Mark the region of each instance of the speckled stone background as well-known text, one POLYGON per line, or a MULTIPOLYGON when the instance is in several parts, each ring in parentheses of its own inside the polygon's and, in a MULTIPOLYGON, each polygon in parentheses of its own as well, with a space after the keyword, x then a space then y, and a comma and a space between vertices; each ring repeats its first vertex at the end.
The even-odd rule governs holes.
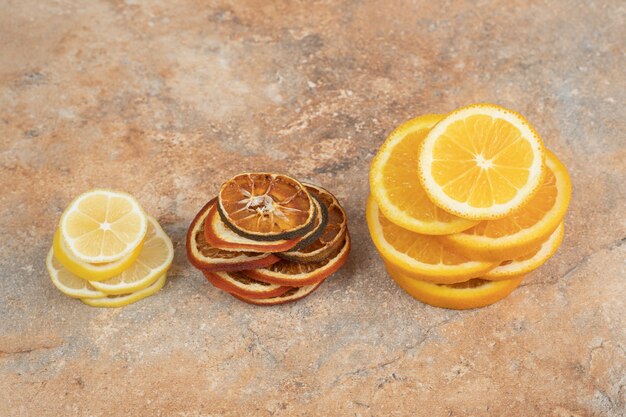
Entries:
POLYGON ((622 1, 274 1, 4 0, 0 1, 0 315, 0 416, 624 416, 626 405, 625 255, 626 161, 626 4, 622 1), (506 300, 482 310, 459 312, 431 308, 408 297, 388 279, 368 237, 364 216, 369 162, 388 133, 399 123, 422 113, 448 111, 458 106, 481 101, 492 101, 524 113, 570 169, 574 187, 565 240, 557 255, 506 300), (249 307, 214 289, 188 264, 184 252, 184 233, 194 214, 226 178, 245 169, 283 171, 334 190, 348 210, 354 246, 348 265, 304 302, 273 308, 249 307), (44 262, 60 212, 75 195, 93 187, 111 187, 132 192, 173 238, 177 253, 168 284, 158 295, 123 309, 92 309, 57 292, 47 277, 44 262))

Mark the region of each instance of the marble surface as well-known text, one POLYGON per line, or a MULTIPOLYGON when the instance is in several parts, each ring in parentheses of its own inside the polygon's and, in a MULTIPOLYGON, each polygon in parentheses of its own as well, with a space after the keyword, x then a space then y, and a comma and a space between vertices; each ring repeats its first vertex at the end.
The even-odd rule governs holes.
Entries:
POLYGON ((625 328, 626 88, 626 4, 622 1, 271 1, 5 0, 0 3, 0 271, 0 416, 9 416, 551 416, 623 416, 626 405, 626 332, 625 328), (574 188, 564 243, 556 255, 506 300, 485 309, 461 312, 431 308, 408 297, 386 276, 367 233, 364 215, 369 162, 388 133, 401 122, 423 113, 445 112, 462 105, 482 101, 496 102, 525 114, 570 170, 574 188), (347 265, 312 296, 295 304, 271 308, 250 307, 214 289, 186 261, 183 236, 195 213, 227 177, 244 170, 284 171, 332 189, 347 207, 355 247, 347 265), (162 224, 175 243, 176 255, 170 281, 158 295, 123 309, 92 309, 59 293, 47 278, 44 262, 60 212, 75 195, 95 186, 131 191, 162 224))

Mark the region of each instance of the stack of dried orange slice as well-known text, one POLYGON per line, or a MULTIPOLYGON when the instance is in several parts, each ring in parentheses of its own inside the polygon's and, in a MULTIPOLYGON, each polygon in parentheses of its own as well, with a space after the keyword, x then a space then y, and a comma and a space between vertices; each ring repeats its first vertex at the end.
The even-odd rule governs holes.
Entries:
POLYGON ((555 253, 564 236, 563 220, 571 197, 571 182, 566 168, 553 153, 546 149, 535 129, 520 114, 492 104, 477 104, 458 109, 446 115, 425 115, 409 121, 394 130, 381 147, 373 161, 370 171, 370 192, 366 213, 370 235, 386 266, 389 274, 404 290, 419 300, 435 306, 458 309, 476 308, 491 304, 509 295, 520 283, 525 275, 539 267, 555 253))
POLYGON ((281 304, 304 298, 320 286, 322 282, 346 263, 351 246, 346 214, 339 202, 330 192, 319 186, 302 183, 286 175, 267 173, 244 173, 231 178, 222 185, 216 198, 212 199, 199 211, 188 230, 186 243, 188 260, 202 272, 211 284, 241 300, 252 304, 263 305, 281 304))
POLYGON ((166 282, 166 276, 174 255, 172 242, 155 219, 146 214, 136 199, 125 192, 97 189, 85 193, 76 198, 63 213, 46 261, 47 268, 52 281, 59 290, 70 297, 78 298, 86 304, 96 307, 121 307, 147 297, 159 291, 166 282))

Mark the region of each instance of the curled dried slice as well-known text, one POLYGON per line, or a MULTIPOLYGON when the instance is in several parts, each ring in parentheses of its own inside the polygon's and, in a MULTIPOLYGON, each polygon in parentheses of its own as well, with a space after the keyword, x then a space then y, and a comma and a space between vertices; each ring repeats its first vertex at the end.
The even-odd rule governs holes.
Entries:
POLYGON ((335 196, 324 188, 310 184, 304 184, 305 188, 312 196, 320 201, 328 213, 328 219, 327 224, 322 234, 315 240, 306 245, 298 245, 293 249, 289 251, 276 254, 281 258, 293 261, 302 262, 319 262, 326 258, 340 247, 343 243, 347 230, 347 215, 335 196))
POLYGON ((186 239, 186 248, 187 256, 191 264, 200 269, 206 271, 234 271, 255 268, 260 268, 271 265, 280 259, 273 254, 241 251, 229 251, 216 248, 207 242, 204 231, 204 223, 208 216, 210 209, 215 203, 215 198, 206 204, 199 212, 194 219, 189 227, 186 239))
POLYGON ((297 287, 311 285, 322 281, 335 272, 344 265, 348 257, 351 246, 349 234, 346 234, 342 247, 326 259, 318 262, 310 263, 302 263, 286 260, 282 260, 265 268, 244 271, 245 274, 257 280, 280 285, 284 285, 297 287))
POLYGON ((217 211, 216 207, 217 203, 212 203, 204 223, 204 232, 206 240, 211 246, 220 249, 232 251, 252 251, 265 253, 280 252, 292 249, 302 238, 301 237, 289 240, 265 241, 258 241, 241 236, 234 232, 224 224, 217 211))
POLYGON ((309 231, 306 235, 302 236, 302 240, 289 251, 292 252, 297 251, 308 247, 320 238, 325 230, 328 223, 328 211, 326 207, 318 198, 311 194, 311 196, 317 212, 314 228, 309 231))
POLYGON ((289 291, 292 287, 270 284, 253 279, 240 272, 214 272, 204 271, 204 275, 211 284, 217 288, 237 296, 248 298, 268 298, 277 297, 289 291))
POLYGON ((231 294, 236 298, 250 304, 263 306, 283 304, 299 300, 309 295, 321 285, 321 282, 316 284, 293 288, 281 295, 276 297, 259 299, 237 296, 239 295, 231 294))
POLYGON ((296 180, 286 175, 266 173, 244 173, 236 176, 225 182, 220 189, 218 196, 217 210, 223 221, 235 232, 241 236, 256 240, 269 241, 292 239, 303 236, 311 230, 314 226, 316 216, 315 209, 312 199, 301 184, 296 180))

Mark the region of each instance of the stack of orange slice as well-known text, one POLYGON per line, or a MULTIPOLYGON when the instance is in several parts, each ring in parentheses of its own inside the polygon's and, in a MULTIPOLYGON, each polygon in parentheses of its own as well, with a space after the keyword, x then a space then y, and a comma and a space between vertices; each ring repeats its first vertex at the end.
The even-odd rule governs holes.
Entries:
POLYGON ((188 260, 204 274, 207 280, 216 287, 247 303, 261 305, 272 305, 290 302, 306 297, 319 287, 321 283, 345 264, 351 247, 345 211, 335 197, 322 187, 302 183, 286 175, 267 173, 244 173, 231 178, 221 186, 218 196, 210 201, 199 211, 188 230, 186 243, 188 260))
POLYGON ((418 300, 438 307, 464 309, 486 306, 506 297, 519 285, 525 275, 538 268, 554 254, 561 243, 564 233, 563 221, 571 195, 571 182, 566 168, 553 153, 546 149, 539 135, 526 119, 513 111, 491 104, 477 104, 458 109, 446 115, 425 115, 406 122, 391 133, 374 158, 370 171, 370 196, 367 202, 367 222, 371 237, 386 266, 389 275, 406 291, 418 300))

